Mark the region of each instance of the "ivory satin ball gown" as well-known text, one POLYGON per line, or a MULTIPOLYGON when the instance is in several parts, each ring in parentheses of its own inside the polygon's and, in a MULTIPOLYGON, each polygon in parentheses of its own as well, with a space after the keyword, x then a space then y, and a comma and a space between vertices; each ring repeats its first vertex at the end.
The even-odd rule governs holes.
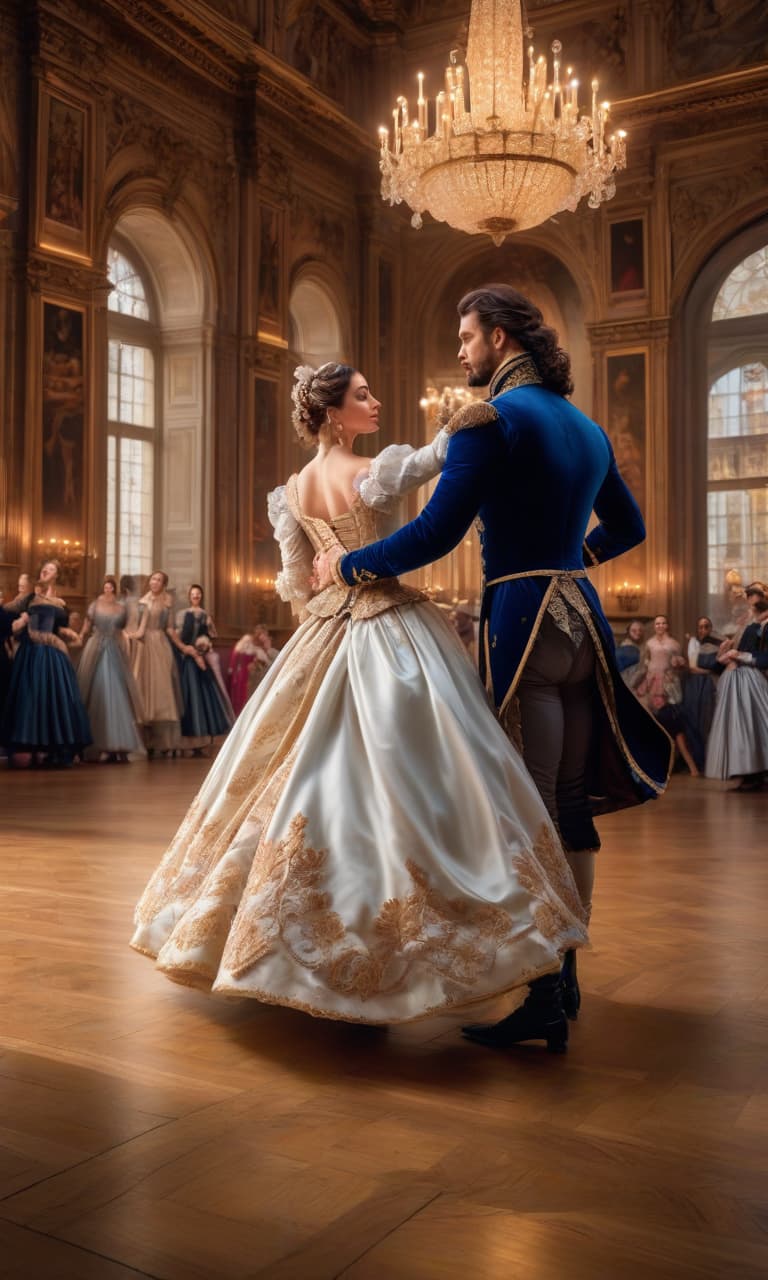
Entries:
POLYGON ((424 450, 391 445, 372 461, 349 511, 329 522, 307 516, 299 505, 296 476, 270 495, 269 509, 284 564, 277 590, 305 617, 242 712, 138 905, 132 944, 172 980, 231 996, 251 997, 333 1019, 388 1024, 468 1010, 491 1019, 523 1002, 531 979, 559 968, 563 951, 587 943, 584 913, 557 835, 520 756, 496 721, 481 683, 453 629, 423 594, 392 580, 350 591, 333 586, 311 597, 308 585, 315 551, 338 541, 351 550, 389 533, 398 497, 438 473, 447 443, 440 435, 424 450))

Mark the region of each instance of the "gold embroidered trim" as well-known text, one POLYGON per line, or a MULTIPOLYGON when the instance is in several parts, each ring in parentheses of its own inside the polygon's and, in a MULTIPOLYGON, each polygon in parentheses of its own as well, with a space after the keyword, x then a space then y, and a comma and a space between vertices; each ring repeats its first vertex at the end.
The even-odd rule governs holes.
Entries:
MULTIPOLYGON (((665 784, 658 784, 642 769, 634 758, 620 729, 613 693, 609 666, 588 605, 573 579, 586 577, 586 570, 552 571, 553 575, 544 596, 520 662, 498 711, 500 720, 509 701, 515 693, 554 592, 561 591, 583 620, 593 642, 602 672, 602 679, 598 671, 598 687, 612 731, 622 753, 633 771, 657 794, 662 794, 668 783, 673 762, 671 754, 665 784)), ((548 576, 550 571, 537 570, 521 574, 510 575, 503 579, 496 579, 493 583, 521 578, 539 576, 548 576)))
POLYGON ((600 636, 594 624, 589 606, 579 590, 574 586, 572 596, 566 597, 582 618, 593 642, 599 663, 598 676, 598 685, 609 722, 622 753, 632 769, 647 785, 659 795, 663 793, 668 783, 674 761, 674 748, 672 740, 657 720, 653 722, 662 729, 670 745, 670 754, 665 782, 661 785, 653 779, 642 769, 634 758, 625 740, 620 727, 615 702, 610 666, 607 660, 600 636))
POLYGON ((343 589, 333 586, 327 587, 306 604, 308 614, 321 618, 349 618, 353 621, 370 619, 393 608, 429 599, 423 591, 401 584, 397 578, 381 578, 362 588, 345 585, 343 589))
MULTIPOLYGON (((442 982, 446 1000, 410 1018, 375 1019, 310 1004, 250 986, 242 989, 224 981, 215 983, 221 940, 231 920, 245 875, 240 864, 222 865, 204 891, 211 904, 208 912, 192 910, 175 928, 170 946, 162 950, 156 967, 175 983, 224 995, 254 998, 336 1020, 367 1023, 412 1022, 456 1007, 468 1007, 527 986, 534 978, 558 969, 552 962, 520 972, 512 984, 473 995, 467 990, 491 972, 500 949, 515 942, 515 924, 503 909, 462 899, 450 900, 430 886, 426 875, 411 862, 406 865, 414 890, 403 898, 386 901, 373 923, 375 942, 369 948, 349 938, 348 931, 320 886, 327 852, 305 847, 306 819, 299 813, 290 825, 287 837, 276 845, 264 841, 249 878, 266 886, 273 915, 264 917, 265 896, 256 902, 248 884, 235 920, 244 932, 240 970, 234 933, 225 949, 222 968, 238 978, 280 943, 298 964, 318 974, 326 986, 344 998, 366 999, 403 990, 414 963, 426 963, 442 982), (175 951, 212 945, 212 956, 172 956, 175 951), (258 912, 260 929, 254 933, 253 908, 258 912), (230 901, 210 900, 217 891, 230 901), (271 860, 259 856, 270 851, 271 860)), ((531 911, 537 929, 560 950, 588 945, 583 923, 584 915, 569 869, 551 826, 544 822, 533 845, 514 856, 513 863, 521 884, 532 895, 531 911)), ((133 942, 133 948, 152 957, 146 946, 133 942)))
POLYGON ((556 587, 556 581, 554 577, 549 583, 544 594, 529 637, 516 671, 499 708, 499 716, 503 714, 510 699, 515 693, 524 669, 536 640, 551 599, 556 587))
POLYGON ((533 359, 526 351, 510 358, 502 364, 496 372, 491 382, 489 390, 492 398, 525 385, 543 385, 543 380, 533 359))
MULTIPOLYGON (((599 665, 597 673, 599 693, 615 739, 620 750, 630 767, 656 794, 662 795, 668 784, 674 759, 674 753, 671 749, 665 782, 661 784, 650 777, 641 767, 632 754, 621 730, 616 708, 610 669, 599 634, 594 624, 590 608, 573 579, 577 577, 585 577, 587 573, 574 571, 567 574, 560 573, 557 579, 553 578, 545 593, 525 650, 498 712, 500 718, 517 687, 554 591, 560 589, 582 619, 592 640, 599 665)), ((659 726, 673 748, 672 740, 660 724, 659 726)), ((520 576, 537 576, 533 573, 520 576)))
POLYGON ((66 655, 68 652, 65 642, 57 635, 52 632, 45 632, 37 630, 27 623, 27 632, 30 640, 34 643, 56 648, 66 655))
MULTIPOLYGON (((54 605, 66 611, 66 602, 62 597, 48 595, 35 589, 33 596, 33 600, 49 605, 54 605)), ((25 597, 17 597, 22 599, 25 597)))
POLYGON ((600 562, 598 558, 589 545, 586 538, 583 543, 583 550, 590 559, 593 566, 599 566, 600 562))
MULTIPOLYGON (((518 1005, 522 1003, 527 993, 529 984, 537 978, 560 970, 560 963, 549 963, 521 971, 517 982, 463 999, 460 1004, 448 999, 412 1016, 378 1018, 348 1013, 307 1003, 282 994, 278 995, 252 986, 247 989, 241 989, 231 984, 216 982, 213 994, 228 997, 251 998, 265 1004, 289 1008, 319 1018, 350 1023, 375 1026, 408 1025, 418 1023, 447 1012, 453 1014, 460 1010, 470 1010, 478 1005, 489 1003, 511 992, 520 992, 518 1005)), ((190 980, 169 972, 165 975, 183 985, 200 988, 204 983, 194 981, 194 967, 190 966, 193 975, 190 980)), ((568 938, 568 948, 578 949, 590 946, 585 940, 568 938)))
POLYGON ((512 695, 507 702, 503 712, 499 712, 499 720, 506 734, 521 756, 524 756, 524 749, 519 701, 516 695, 512 695))
POLYGON ((464 429, 486 425, 499 420, 498 411, 486 401, 476 401, 466 405, 453 414, 443 429, 446 434, 450 436, 464 429))
POLYGON ((341 571, 341 561, 343 558, 343 554, 335 558, 331 566, 331 576, 333 584, 343 590, 348 592, 350 588, 350 584, 348 584, 341 571))
POLYGON ((171 903, 189 907, 205 884, 207 878, 234 841, 246 820, 253 820, 258 806, 258 814, 265 822, 271 813, 271 796, 278 794, 282 778, 319 687, 344 635, 344 626, 333 619, 316 624, 317 632, 301 645, 295 658, 292 651, 283 659, 279 680, 291 693, 279 706, 280 720, 277 726, 269 721, 256 724, 247 750, 242 753, 246 763, 218 792, 208 807, 202 800, 206 785, 190 807, 169 848, 147 885, 135 911, 136 925, 149 925, 171 903), (277 747, 268 754, 266 750, 277 737, 277 747))
POLYGON ((495 704, 492 670, 491 667, 489 641, 489 618, 486 617, 483 630, 483 645, 486 669, 486 691, 488 692, 495 704))
MULTIPOLYGON (((157 964, 156 969, 174 983, 228 999, 253 999, 271 1006, 285 1007, 319 1018, 356 1024, 379 1026, 415 1024, 446 1012, 456 1013, 457 1005, 448 1001, 428 1008, 422 1012, 408 1017, 389 1016, 378 1019, 368 1016, 352 1014, 307 1003, 282 994, 278 995, 252 986, 245 990, 223 982, 214 984, 203 968, 193 961, 185 961, 172 968, 157 964)), ((466 998, 459 1008, 469 1010, 515 992, 520 993, 515 1008, 524 1001, 529 984, 537 978, 560 970, 560 961, 522 970, 516 983, 466 998)), ((568 946, 575 949, 588 948, 590 943, 582 939, 568 938, 568 946)), ((153 959, 154 954, 131 942, 131 948, 153 959)))
MULTIPOLYGON (((450 899, 432 886, 425 872, 409 859, 405 865, 414 889, 406 896, 385 901, 371 925, 375 940, 370 946, 349 931, 322 887, 328 850, 311 848, 306 841, 307 818, 299 812, 291 822, 286 836, 278 842, 263 841, 254 859, 252 872, 222 959, 222 968, 236 979, 242 978, 262 959, 281 947, 295 963, 317 974, 325 986, 342 997, 364 1001, 402 991, 415 964, 425 965, 441 982, 450 1004, 465 998, 466 991, 491 972, 499 949, 513 943, 520 926, 505 909, 463 897, 450 899)), ((563 943, 566 935, 583 930, 583 918, 576 893, 565 858, 548 823, 543 823, 532 850, 523 850, 512 859, 515 870, 520 866, 521 882, 538 901, 533 907, 537 926, 549 941, 563 943)))
POLYGON ((486 588, 505 582, 536 577, 569 578, 585 578, 587 574, 585 569, 575 569, 571 570, 561 569, 536 569, 512 573, 498 577, 485 583, 486 588))

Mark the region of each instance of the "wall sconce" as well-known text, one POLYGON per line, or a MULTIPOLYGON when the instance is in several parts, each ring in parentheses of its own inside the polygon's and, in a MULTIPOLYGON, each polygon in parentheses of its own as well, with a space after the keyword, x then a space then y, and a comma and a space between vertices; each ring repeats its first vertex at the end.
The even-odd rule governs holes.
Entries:
POLYGON ((58 561, 61 567, 59 581, 61 586, 70 587, 76 586, 83 559, 84 551, 81 540, 60 539, 56 537, 45 539, 37 539, 37 546, 43 563, 47 559, 54 559, 58 561))
POLYGON ((626 581, 614 587, 613 593, 616 597, 621 611, 627 613, 634 613, 638 610, 641 597, 645 594, 642 589, 640 584, 633 584, 626 581))

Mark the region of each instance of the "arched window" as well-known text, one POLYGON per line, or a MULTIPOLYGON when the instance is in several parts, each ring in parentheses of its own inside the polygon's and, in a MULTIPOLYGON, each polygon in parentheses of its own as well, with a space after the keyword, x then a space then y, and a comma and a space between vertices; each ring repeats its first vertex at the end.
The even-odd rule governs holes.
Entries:
POLYGON ((726 623, 744 606, 728 599, 729 588, 768 574, 768 245, 742 260, 728 275, 716 296, 709 331, 709 374, 707 479, 708 553, 708 587, 711 610, 726 623))
POLYGON ((345 358, 342 325, 335 300, 324 282, 305 274, 294 283, 289 302, 290 348, 297 360, 306 361, 317 367, 326 362, 345 358))
POLYGON ((720 289, 714 305, 712 317, 713 321, 738 318, 768 313, 768 245, 747 257, 730 273, 720 289))
POLYGON ((121 248, 111 244, 108 254, 108 275, 114 287, 109 297, 108 364, 107 485, 106 568, 117 575, 146 575, 152 572, 154 558, 155 460, 157 434, 158 343, 148 285, 140 267, 121 248))
POLYGON ((150 320, 149 306, 142 277, 132 263, 118 248, 111 246, 108 255, 108 270, 109 278, 114 287, 109 296, 108 307, 110 311, 133 316, 142 320, 150 320))

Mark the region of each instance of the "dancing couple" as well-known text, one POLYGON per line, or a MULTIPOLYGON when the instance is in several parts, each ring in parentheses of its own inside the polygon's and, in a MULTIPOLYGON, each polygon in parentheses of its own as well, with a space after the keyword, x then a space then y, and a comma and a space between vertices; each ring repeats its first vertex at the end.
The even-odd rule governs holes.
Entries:
POLYGON ((356 438, 377 431, 380 406, 361 372, 343 363, 297 369, 293 393, 295 429, 315 454, 302 471, 269 496, 269 513, 283 558, 277 588, 299 619, 298 628, 249 700, 138 905, 133 945, 172 980, 341 1020, 393 1025, 435 1015, 456 1017, 469 1037, 498 1047, 536 1038, 563 1052, 579 1001, 574 952, 586 944, 596 848, 593 814, 643 802, 663 792, 670 766, 670 740, 626 688, 615 667, 613 637, 584 568, 616 556, 644 538, 642 517, 618 471, 605 433, 570 404, 570 361, 535 306, 506 285, 494 285, 467 295, 460 303, 459 357, 471 386, 490 386, 490 399, 460 409, 424 449, 392 444, 370 461, 352 452, 356 438), (474 519, 480 529, 485 581, 481 623, 481 681, 452 628, 424 594, 400 583, 397 576, 443 556, 461 540, 474 519), (416 521, 398 529, 398 499, 441 472, 433 497, 416 521), (593 508, 600 523, 585 535, 593 508))

